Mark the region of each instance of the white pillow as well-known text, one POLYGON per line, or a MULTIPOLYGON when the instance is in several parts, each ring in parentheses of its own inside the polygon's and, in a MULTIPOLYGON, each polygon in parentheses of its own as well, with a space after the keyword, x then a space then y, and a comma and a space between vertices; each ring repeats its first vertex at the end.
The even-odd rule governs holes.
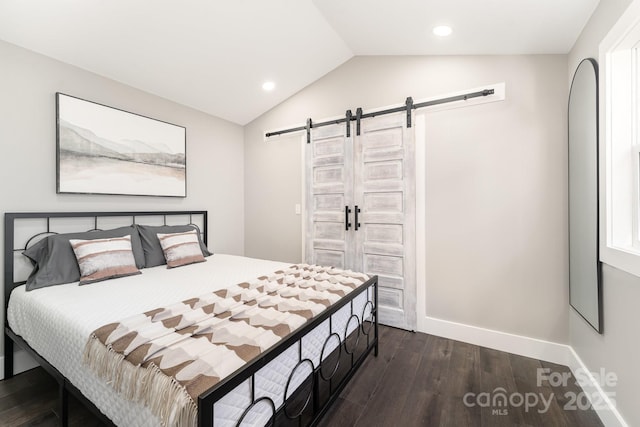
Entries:
POLYGON ((131 244, 131 235, 120 237, 89 240, 71 239, 69 240, 77 260, 81 276, 79 283, 81 285, 92 283, 104 280, 138 274, 142 274, 136 266, 131 244))
POLYGON ((158 233, 157 236, 160 242, 167 264, 167 268, 172 268, 189 264, 206 261, 202 252, 198 239, 197 232, 193 230, 191 231, 166 234, 158 233))

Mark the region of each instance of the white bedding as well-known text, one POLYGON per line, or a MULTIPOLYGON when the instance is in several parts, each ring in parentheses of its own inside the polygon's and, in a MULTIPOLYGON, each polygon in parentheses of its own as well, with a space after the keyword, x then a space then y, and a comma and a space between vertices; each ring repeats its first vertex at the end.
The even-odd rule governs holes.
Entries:
MULTIPOLYGON (((291 264, 220 254, 207 257, 207 262, 171 269, 161 266, 142 270, 143 274, 81 286, 76 283, 54 286, 26 292, 23 284, 12 292, 7 313, 9 324, 15 333, 23 337, 28 344, 55 367, 117 425, 131 427, 157 427, 161 422, 144 406, 127 400, 116 392, 103 380, 99 378, 82 363, 83 352, 88 338, 94 330, 108 323, 245 281, 273 272, 291 264)), ((256 392, 273 398, 276 406, 283 402, 281 390, 298 359, 298 348, 286 351, 264 368, 256 377, 256 392)), ((302 353, 317 365, 322 346, 327 336, 336 331, 343 338, 351 310, 348 304, 332 316, 331 332, 328 319, 302 340, 302 353)), ((240 414, 250 403, 248 382, 245 382, 215 405, 215 425, 235 425, 240 414)), ((353 312, 360 316, 367 300, 368 291, 354 299, 353 312)), ((249 423, 261 425, 260 416, 249 423)), ((355 329, 356 325, 350 325, 348 333, 355 329)))
POLYGON ((207 258, 206 262, 173 269, 160 266, 142 270, 142 274, 83 286, 76 283, 54 286, 26 292, 24 285, 17 288, 12 292, 8 310, 8 321, 14 332, 23 337, 28 344, 54 366, 118 425, 158 427, 159 421, 148 409, 128 401, 114 392, 110 386, 100 379, 82 363, 84 347, 91 332, 103 325, 126 317, 245 281, 290 265, 282 263, 221 254, 216 254, 207 258), (123 291, 127 297, 122 297, 123 291))

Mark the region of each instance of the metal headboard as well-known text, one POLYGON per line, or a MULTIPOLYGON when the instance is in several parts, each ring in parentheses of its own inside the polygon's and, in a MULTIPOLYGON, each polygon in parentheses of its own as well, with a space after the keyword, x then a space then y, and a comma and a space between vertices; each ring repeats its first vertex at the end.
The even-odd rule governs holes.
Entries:
MULTIPOLYGON (((188 216, 190 225, 194 225, 199 229, 198 225, 194 223, 194 217, 201 217, 202 230, 199 230, 206 246, 208 241, 207 218, 207 211, 125 211, 121 212, 39 212, 5 213, 4 221, 4 295, 5 319, 11 290, 26 282, 14 280, 15 268, 15 253, 25 251, 25 247, 17 248, 15 240, 16 221, 23 219, 41 219, 46 220, 46 231, 38 232, 27 239, 27 244, 39 235, 48 234, 56 234, 51 228, 51 219, 58 218, 93 218, 93 229, 99 229, 99 218, 130 218, 130 225, 136 224, 136 218, 147 217, 162 218, 162 223, 167 226, 167 218, 188 216)), ((77 231, 88 231, 85 229, 77 231)))

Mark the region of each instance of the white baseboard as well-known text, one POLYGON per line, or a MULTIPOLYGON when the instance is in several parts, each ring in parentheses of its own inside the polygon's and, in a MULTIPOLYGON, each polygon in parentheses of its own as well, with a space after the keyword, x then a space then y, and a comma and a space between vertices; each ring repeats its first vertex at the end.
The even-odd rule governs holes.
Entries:
POLYGON ((589 398, 597 413, 604 425, 608 427, 629 427, 617 409, 615 405, 603 390, 599 382, 591 374, 589 370, 574 350, 570 347, 572 357, 572 361, 568 365, 572 372, 577 376, 577 372, 588 375, 588 381, 581 384, 583 390, 589 398), (594 398, 599 401, 594 402, 594 398))
POLYGON ((571 348, 567 345, 522 336, 439 319, 428 317, 418 320, 418 331, 489 348, 555 363, 570 366, 571 348))
MULTIPOLYGON (((14 353, 14 375, 34 368, 40 365, 25 351, 23 350, 16 350, 14 353)), ((0 360, 0 380, 4 379, 4 367, 5 357, 1 355, 0 360)))
MULTIPOLYGON (((568 366, 576 378, 584 378, 589 371, 571 346, 493 330, 458 323, 429 317, 418 318, 418 331, 433 335, 464 342, 497 350, 568 366)), ((582 385, 583 390, 589 399, 601 420, 606 427, 629 427, 617 410, 614 403, 610 400, 592 375, 588 374, 587 383, 582 385)))

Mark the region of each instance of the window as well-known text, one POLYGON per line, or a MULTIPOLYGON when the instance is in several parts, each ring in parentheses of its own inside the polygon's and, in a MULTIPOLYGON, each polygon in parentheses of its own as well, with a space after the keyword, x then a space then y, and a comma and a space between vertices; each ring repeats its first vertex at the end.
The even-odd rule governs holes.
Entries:
POLYGON ((600 46, 600 92, 601 96, 600 143, 600 170, 601 226, 600 249, 601 261, 640 277, 640 69, 640 0, 635 0, 629 7, 602 42, 600 46))

